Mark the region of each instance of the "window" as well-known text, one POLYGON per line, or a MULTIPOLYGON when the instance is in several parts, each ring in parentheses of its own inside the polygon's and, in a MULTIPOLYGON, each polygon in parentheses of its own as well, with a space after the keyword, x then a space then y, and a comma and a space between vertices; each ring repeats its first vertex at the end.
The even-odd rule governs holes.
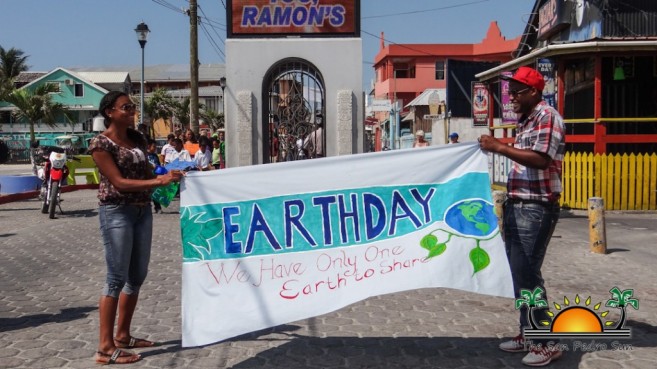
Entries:
POLYGON ((404 63, 397 63, 393 66, 394 74, 395 78, 415 78, 415 66, 409 66, 408 64, 404 63))
POLYGON ((443 61, 436 61, 435 74, 435 79, 438 80, 445 80, 445 62, 443 61))
POLYGON ((57 93, 61 92, 61 83, 59 82, 46 82, 47 85, 51 85, 55 86, 55 91, 52 93, 57 93))
POLYGON ((74 95, 76 97, 83 97, 84 95, 84 91, 83 84, 75 84, 74 95))

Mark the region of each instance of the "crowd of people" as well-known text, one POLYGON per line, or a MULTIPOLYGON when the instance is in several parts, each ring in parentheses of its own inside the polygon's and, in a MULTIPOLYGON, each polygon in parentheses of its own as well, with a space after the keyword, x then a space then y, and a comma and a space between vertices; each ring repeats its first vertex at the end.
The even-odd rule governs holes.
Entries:
MULTIPOLYGON (((159 153, 154 151, 150 157, 152 166, 164 166, 177 160, 183 162, 193 162, 195 169, 202 171, 221 169, 225 169, 225 134, 223 130, 219 130, 211 135, 205 132, 197 136, 192 130, 188 130, 183 134, 181 129, 176 129, 174 133, 170 133, 167 137, 167 143, 161 148, 159 153)), ((156 151, 156 142, 146 135, 146 139, 153 142, 156 151)))

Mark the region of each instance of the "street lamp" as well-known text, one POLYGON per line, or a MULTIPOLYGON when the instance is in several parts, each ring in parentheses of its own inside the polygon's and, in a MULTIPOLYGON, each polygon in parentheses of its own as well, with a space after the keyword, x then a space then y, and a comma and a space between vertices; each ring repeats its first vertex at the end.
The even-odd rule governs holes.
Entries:
POLYGON ((144 50, 148 35, 150 31, 147 25, 142 21, 136 28, 135 30, 139 44, 140 44, 142 52, 141 62, 141 80, 140 103, 140 115, 139 120, 140 124, 143 124, 144 104, 144 50))
POLYGON ((222 90, 222 107, 224 118, 224 129, 226 126, 226 112, 225 107, 226 109, 225 97, 225 93, 224 93, 227 83, 226 77, 221 77, 219 81, 219 84, 222 90))

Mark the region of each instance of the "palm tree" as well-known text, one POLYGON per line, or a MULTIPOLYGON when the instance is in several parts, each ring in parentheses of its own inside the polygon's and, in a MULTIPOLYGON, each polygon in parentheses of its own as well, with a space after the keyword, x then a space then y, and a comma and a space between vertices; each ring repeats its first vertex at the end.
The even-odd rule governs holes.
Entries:
POLYGON ((154 91, 150 98, 146 99, 144 103, 144 114, 149 117, 151 122, 151 126, 159 119, 163 119, 165 123, 173 117, 174 108, 176 103, 175 99, 164 89, 161 88, 154 91))
POLYGON ((12 80, 22 72, 27 71, 28 67, 26 63, 28 56, 25 56, 23 50, 12 48, 6 50, 0 45, 0 81, 12 80))
MULTIPOLYGON (((176 100, 174 104, 173 112, 173 116, 178 122, 182 127, 190 127, 190 97, 185 97, 182 101, 176 100)), ((199 109, 204 109, 206 105, 202 104, 199 104, 199 109)), ((195 132, 197 134, 199 133, 195 132)))
POLYGON ((216 131, 218 129, 224 128, 224 113, 219 113, 214 110, 202 110, 199 115, 201 119, 202 119, 216 131))
POLYGON ((520 294, 522 298, 516 299, 515 302, 515 308, 520 309, 524 305, 528 305, 528 311, 527 313, 529 322, 533 330, 539 329, 534 320, 533 312, 534 308, 543 308, 548 306, 547 302, 543 299, 541 297, 544 292, 543 288, 537 287, 533 291, 521 289, 520 294))
POLYGON ((5 97, 5 101, 14 105, 16 109, 13 113, 17 119, 21 119, 25 121, 29 124, 30 132, 30 142, 35 142, 34 124, 41 121, 51 127, 56 126, 57 122, 57 117, 63 115, 68 121, 72 120, 66 107, 61 103, 53 102, 51 94, 59 92, 59 87, 55 84, 46 84, 38 85, 33 91, 26 89, 17 89, 12 91, 5 97))
POLYGON ((186 97, 181 101, 175 101, 173 109, 173 116, 182 127, 190 128, 190 98, 186 97))
POLYGON ((612 295, 613 299, 611 299, 606 302, 607 307, 621 308, 621 316, 618 323, 614 329, 619 329, 623 328, 625 322, 626 316, 626 307, 629 305, 638 311, 639 305, 638 299, 632 298, 633 294, 633 289, 631 289, 620 291, 618 287, 614 287, 609 291, 612 295))

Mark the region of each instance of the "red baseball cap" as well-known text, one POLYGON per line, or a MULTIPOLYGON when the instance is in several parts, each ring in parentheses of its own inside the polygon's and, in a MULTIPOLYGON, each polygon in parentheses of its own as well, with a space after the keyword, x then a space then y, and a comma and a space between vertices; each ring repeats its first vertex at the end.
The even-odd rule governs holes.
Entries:
POLYGON ((512 77, 504 76, 499 77, 504 80, 513 80, 533 88, 541 92, 544 89, 545 83, 543 75, 536 70, 530 67, 522 66, 516 70, 512 77))

